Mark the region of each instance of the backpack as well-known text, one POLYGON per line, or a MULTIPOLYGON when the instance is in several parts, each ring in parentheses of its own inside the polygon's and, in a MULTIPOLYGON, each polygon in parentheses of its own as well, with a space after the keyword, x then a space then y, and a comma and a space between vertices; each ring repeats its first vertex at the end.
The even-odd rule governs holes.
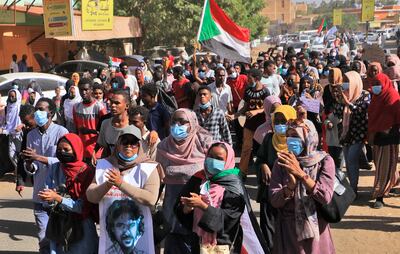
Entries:
POLYGON ((160 84, 156 83, 157 89, 158 87, 158 92, 157 101, 164 106, 171 115, 175 112, 178 108, 176 100, 174 96, 170 96, 164 89, 160 84))

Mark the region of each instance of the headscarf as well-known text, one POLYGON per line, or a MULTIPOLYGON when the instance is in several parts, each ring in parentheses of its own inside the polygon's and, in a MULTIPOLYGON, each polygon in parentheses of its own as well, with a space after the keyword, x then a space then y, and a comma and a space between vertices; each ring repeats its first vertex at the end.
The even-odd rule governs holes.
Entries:
POLYGON ((68 91, 68 96, 70 93, 71 89, 74 89, 75 91, 75 96, 72 100, 68 97, 64 102, 64 116, 68 119, 73 119, 73 108, 75 104, 77 104, 82 101, 82 99, 80 95, 78 87, 74 86, 71 86, 68 91))
POLYGON ((79 80, 80 82, 80 77, 79 73, 75 73, 77 72, 73 73, 71 76, 71 78, 74 82, 74 85, 77 86, 78 86, 79 80))
POLYGON ((17 126, 21 124, 21 121, 19 115, 22 97, 20 92, 16 89, 12 89, 8 92, 8 96, 12 90, 16 95, 16 102, 12 103, 7 100, 6 115, 6 126, 5 128, 9 134, 15 134, 15 130, 17 126))
POLYGON ((390 80, 399 81, 400 79, 400 60, 398 56, 394 54, 391 54, 387 57, 386 62, 387 64, 391 63, 395 64, 394 65, 385 69, 384 73, 388 76, 390 80))
POLYGON ((122 141, 127 135, 131 135, 135 137, 140 141, 141 139, 141 134, 140 130, 136 127, 132 125, 129 125, 126 129, 125 127, 123 131, 119 136, 112 154, 107 159, 113 166, 121 171, 121 172, 125 170, 133 168, 137 165, 144 162, 148 162, 151 160, 150 159, 144 151, 141 143, 138 151, 138 155, 136 159, 130 162, 129 162, 122 160, 118 154, 119 153, 118 148, 122 141))
MULTIPOLYGON (((297 240, 301 241, 309 238, 313 238, 318 241, 320 236, 318 222, 317 211, 315 201, 307 192, 306 188, 301 181, 296 187, 294 196, 295 212, 295 221, 297 240)), ((317 151, 319 141, 318 134, 314 125, 311 121, 306 120, 302 123, 294 122, 289 127, 289 129, 294 129, 297 133, 303 142, 304 148, 304 155, 297 158, 303 170, 309 177, 315 181, 317 178, 318 171, 320 168, 320 162, 328 155, 322 151, 317 151)))
MULTIPOLYGON (((352 103, 356 102, 359 97, 361 96, 363 89, 363 83, 360 74, 355 71, 351 71, 346 73, 345 74, 349 81, 349 87, 348 100, 352 103)), ((349 106, 345 106, 343 112, 343 127, 342 136, 346 135, 349 129, 351 113, 349 106)))
POLYGON ((198 164, 203 166, 204 161, 206 152, 208 148, 212 141, 212 137, 209 132, 202 128, 198 123, 197 117, 195 113, 191 110, 182 108, 175 111, 175 113, 182 112, 185 117, 185 120, 189 121, 190 128, 190 132, 188 133, 188 137, 184 140, 182 144, 178 144, 171 135, 161 141, 157 148, 157 153, 158 161, 163 160, 169 161, 176 166, 183 165, 198 164))
MULTIPOLYGON (((275 111, 274 112, 272 121, 273 123, 276 114, 278 113, 282 113, 285 117, 287 121, 288 122, 297 118, 297 114, 295 109, 291 106, 287 105, 282 105, 278 107, 277 107, 275 111)), ((279 152, 287 151, 286 136, 285 134, 277 134, 275 131, 272 138, 272 144, 276 151, 279 152)))
POLYGON ((374 79, 375 77, 371 77, 372 67, 375 66, 378 68, 378 74, 381 73, 382 73, 382 67, 380 63, 378 62, 371 62, 368 67, 367 73, 367 77, 364 80, 363 88, 366 90, 373 85, 374 79))
MULTIPOLYGON (((225 170, 216 175, 210 176, 211 180, 205 180, 201 186, 202 191, 204 189, 206 193, 200 193, 202 200, 209 205, 215 208, 219 208, 223 200, 225 189, 226 188, 217 183, 213 182, 213 178, 215 177, 232 174, 237 174, 238 169, 234 169, 235 165, 235 154, 233 148, 229 144, 222 142, 215 143, 216 144, 223 144, 227 151, 227 159, 224 168, 225 170)), ((205 211, 195 207, 193 217, 193 230, 200 238, 202 244, 209 245, 217 245, 217 233, 215 232, 211 233, 204 230, 198 226, 198 224, 202 217, 205 211)))
POLYGON ((332 68, 331 67, 330 72, 333 72, 333 80, 329 80, 330 84, 332 85, 330 86, 334 86, 341 85, 343 83, 343 79, 342 72, 339 68, 332 68))
POLYGON ((270 112, 273 105, 273 104, 277 103, 280 105, 282 105, 281 101, 279 97, 274 95, 272 95, 265 98, 263 108, 264 108, 265 116, 266 121, 257 128, 256 130, 253 138, 257 143, 262 144, 264 138, 266 134, 272 131, 272 125, 271 112, 270 112))
POLYGON ((83 206, 82 214, 82 218, 87 218, 92 211, 92 207, 89 205, 87 205, 88 201, 86 199, 86 191, 93 179, 95 173, 94 169, 89 167, 83 160, 83 156, 84 150, 83 144, 79 136, 73 133, 69 133, 60 138, 57 145, 63 141, 67 141, 71 146, 75 156, 76 156, 76 161, 68 163, 60 163, 60 167, 64 173, 66 180, 66 188, 68 192, 74 200, 81 199, 87 203, 83 206))
POLYGON ((358 62, 359 63, 361 67, 360 70, 360 74, 362 77, 366 76, 367 72, 366 66, 365 66, 364 62, 359 60, 355 60, 354 62, 358 62))
POLYGON ((368 132, 379 132, 387 130, 393 126, 400 124, 400 97, 397 91, 393 88, 391 80, 384 74, 382 73, 375 76, 375 83, 379 82, 382 86, 382 92, 378 95, 372 95, 371 102, 368 108, 368 132))

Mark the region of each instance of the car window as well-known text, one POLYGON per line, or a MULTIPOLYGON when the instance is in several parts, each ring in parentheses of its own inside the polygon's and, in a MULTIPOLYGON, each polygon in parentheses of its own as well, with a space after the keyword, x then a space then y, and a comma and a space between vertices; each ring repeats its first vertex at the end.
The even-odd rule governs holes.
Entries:
POLYGON ((104 66, 95 63, 85 62, 84 61, 81 65, 81 71, 83 72, 87 70, 91 71, 89 72, 91 73, 98 72, 98 70, 102 67, 104 66))
POLYGON ((65 83, 52 79, 41 78, 39 79, 35 79, 38 84, 40 85, 41 89, 43 92, 48 91, 54 91, 56 87, 65 85, 63 84, 65 83))
MULTIPOLYGON (((0 89, 0 93, 2 97, 4 96, 8 96, 9 89, 10 91, 12 87, 12 84, 13 80, 10 81, 1 85, 0 89)), ((20 79, 21 83, 22 83, 23 87, 26 87, 30 81, 30 79, 20 79)))
POLYGON ((55 72, 58 73, 64 73, 64 74, 76 72, 78 71, 78 63, 67 63, 59 66, 55 67, 55 72))

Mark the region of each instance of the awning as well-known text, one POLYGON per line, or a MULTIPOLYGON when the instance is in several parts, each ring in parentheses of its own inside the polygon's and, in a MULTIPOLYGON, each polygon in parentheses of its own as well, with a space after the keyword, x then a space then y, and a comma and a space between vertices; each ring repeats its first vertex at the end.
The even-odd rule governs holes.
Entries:
POLYGON ((72 36, 54 37, 58 40, 71 41, 85 41, 106 40, 113 39, 134 38, 141 37, 141 33, 142 35, 139 19, 135 17, 122 17, 114 16, 113 30, 94 31, 82 31, 81 16, 79 15, 74 15, 74 35, 72 36))

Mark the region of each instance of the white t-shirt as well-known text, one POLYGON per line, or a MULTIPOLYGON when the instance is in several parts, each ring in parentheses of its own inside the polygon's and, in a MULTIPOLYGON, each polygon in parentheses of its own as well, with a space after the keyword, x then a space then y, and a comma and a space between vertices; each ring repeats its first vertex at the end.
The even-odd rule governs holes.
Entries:
POLYGON ((224 84, 223 89, 221 89, 217 88, 215 82, 214 82, 209 85, 209 87, 211 90, 212 96, 213 94, 211 103, 222 110, 226 114, 228 110, 227 108, 229 103, 233 102, 233 98, 231 88, 228 84, 224 84))
POLYGON ((280 88, 285 82, 281 76, 277 74, 272 74, 272 75, 266 78, 267 77, 262 77, 261 82, 264 86, 265 87, 269 89, 270 95, 280 96, 280 88))
POLYGON ((12 69, 12 73, 16 73, 19 72, 19 68, 17 63, 13 61, 10 63, 10 73, 12 69))
MULTIPOLYGON (((150 208, 142 205, 129 198, 127 195, 114 186, 113 186, 102 199, 99 204, 100 226, 99 253, 115 253, 119 248, 119 242, 112 242, 106 227, 106 220, 109 208, 115 201, 128 199, 136 203, 140 210, 140 214, 143 216, 144 230, 143 235, 136 241, 135 250, 141 253, 150 254, 155 254, 153 234, 152 218, 150 208)), ((139 188, 143 188, 152 172, 156 169, 157 164, 153 163, 141 163, 133 168, 125 171, 122 173, 123 181, 139 188)), ((105 174, 106 172, 114 167, 107 159, 102 159, 98 161, 96 168, 96 183, 99 185, 106 181, 105 174)))
POLYGON ((128 74, 126 79, 125 80, 125 85, 130 88, 131 98, 135 100, 136 99, 138 94, 139 94, 139 88, 137 80, 135 76, 128 74))

